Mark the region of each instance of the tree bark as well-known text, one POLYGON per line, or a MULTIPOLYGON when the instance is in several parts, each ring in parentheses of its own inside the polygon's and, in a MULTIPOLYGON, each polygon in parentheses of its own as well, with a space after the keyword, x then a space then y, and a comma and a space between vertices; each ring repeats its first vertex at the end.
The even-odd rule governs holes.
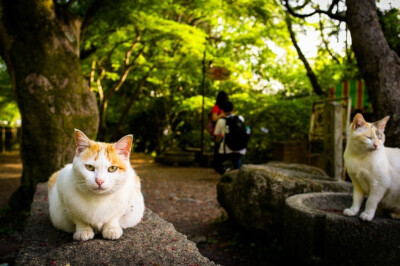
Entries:
POLYGON ((52 0, 13 1, 3 0, 0 4, 0 52, 7 66, 22 118, 22 130, 21 153, 23 168, 21 187, 13 196, 10 201, 10 206, 26 207, 30 202, 37 183, 46 181, 51 174, 67 163, 71 163, 75 149, 74 138, 74 128, 78 128, 91 137, 95 137, 98 124, 98 110, 95 98, 82 74, 79 60, 80 20, 72 16, 56 6, 52 0))
POLYGON ((391 119, 386 129, 386 142, 387 146, 400 146, 400 138, 398 137, 400 133, 400 58, 389 46, 379 23, 374 0, 347 0, 347 22, 352 38, 352 47, 367 88, 377 120, 387 115, 391 115, 391 119))

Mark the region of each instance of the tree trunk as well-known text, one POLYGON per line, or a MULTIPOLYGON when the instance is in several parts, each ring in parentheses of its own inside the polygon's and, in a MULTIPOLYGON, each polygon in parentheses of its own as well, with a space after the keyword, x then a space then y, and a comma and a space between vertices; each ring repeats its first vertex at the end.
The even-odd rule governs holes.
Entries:
POLYGON ((26 207, 30 202, 37 183, 46 181, 52 173, 64 165, 71 162, 74 155, 75 146, 74 141, 74 127, 82 130, 91 137, 95 137, 98 124, 98 111, 95 98, 82 74, 79 59, 79 52, 80 20, 56 8, 52 0, 21 1, 12 1, 2 0, 0 4, 0 51, 9 71, 13 88, 15 92, 22 119, 21 155, 23 164, 21 187, 13 196, 10 201, 11 206, 26 207))
POLYGON ((387 115, 391 115, 391 119, 386 130, 386 140, 387 146, 400 146, 400 140, 399 136, 400 132, 400 58, 394 51, 390 49, 379 23, 374 0, 346 0, 347 10, 347 23, 351 33, 353 50, 357 59, 360 70, 365 81, 369 96, 371 100, 376 119, 380 119, 387 115))

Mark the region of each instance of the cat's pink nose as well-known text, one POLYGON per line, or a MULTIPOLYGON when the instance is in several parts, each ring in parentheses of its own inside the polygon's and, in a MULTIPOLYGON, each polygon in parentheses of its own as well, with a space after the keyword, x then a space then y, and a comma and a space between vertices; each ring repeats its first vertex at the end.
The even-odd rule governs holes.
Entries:
POLYGON ((373 145, 374 149, 377 149, 378 145, 379 144, 374 143, 373 145))
POLYGON ((100 187, 104 182, 104 180, 99 179, 95 179, 95 181, 98 185, 100 187))

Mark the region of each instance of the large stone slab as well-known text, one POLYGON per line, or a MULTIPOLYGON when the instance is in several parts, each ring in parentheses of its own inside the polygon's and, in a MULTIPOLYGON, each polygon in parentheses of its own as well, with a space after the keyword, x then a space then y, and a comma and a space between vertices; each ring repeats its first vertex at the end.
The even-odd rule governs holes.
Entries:
POLYGON ((31 213, 23 237, 23 242, 16 261, 16 265, 216 265, 208 259, 200 254, 195 244, 188 240, 186 236, 176 231, 173 225, 165 221, 150 210, 146 209, 143 220, 140 224, 133 228, 126 229, 119 240, 114 241, 102 239, 101 236, 96 236, 95 239, 84 242, 73 241, 72 235, 55 229, 52 225, 49 218, 47 194, 47 183, 42 183, 38 185, 31 209, 31 213))
POLYGON ((283 212, 286 199, 293 195, 312 192, 322 192, 326 191, 341 192, 349 192, 353 189, 351 183, 335 181, 328 177, 321 169, 311 166, 300 164, 274 163, 270 163, 265 165, 245 165, 239 170, 233 171, 224 175, 217 186, 218 200, 228 213, 233 220, 245 228, 251 231, 262 232, 272 237, 280 236, 282 231, 283 217, 283 212))
POLYGON ((351 206, 352 198, 352 193, 308 193, 290 197, 286 200, 284 226, 283 246, 285 257, 285 264, 318 265, 398 265, 400 260, 400 221, 389 218, 382 212, 378 212, 375 218, 371 221, 363 221, 357 217, 347 217, 342 214, 343 210, 351 206))

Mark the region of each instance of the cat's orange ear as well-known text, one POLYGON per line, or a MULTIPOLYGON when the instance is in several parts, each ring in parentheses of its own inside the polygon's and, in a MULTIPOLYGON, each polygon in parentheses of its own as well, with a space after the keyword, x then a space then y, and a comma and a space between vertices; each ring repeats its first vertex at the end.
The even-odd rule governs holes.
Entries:
POLYGON ((376 126, 377 126, 379 130, 384 131, 386 125, 390 117, 391 116, 387 116, 382 119, 376 122, 376 126))
POLYGON ((114 146, 117 150, 119 154, 123 155, 126 158, 124 159, 129 159, 131 149, 133 140, 133 135, 127 135, 122 138, 117 142, 114 145, 114 146))
POLYGON ((75 129, 75 133, 76 149, 76 153, 78 154, 80 153, 91 145, 91 140, 81 131, 77 129, 75 129))
POLYGON ((363 126, 366 122, 362 115, 363 114, 358 113, 354 116, 353 121, 353 128, 354 130, 358 129, 358 128, 363 126))

